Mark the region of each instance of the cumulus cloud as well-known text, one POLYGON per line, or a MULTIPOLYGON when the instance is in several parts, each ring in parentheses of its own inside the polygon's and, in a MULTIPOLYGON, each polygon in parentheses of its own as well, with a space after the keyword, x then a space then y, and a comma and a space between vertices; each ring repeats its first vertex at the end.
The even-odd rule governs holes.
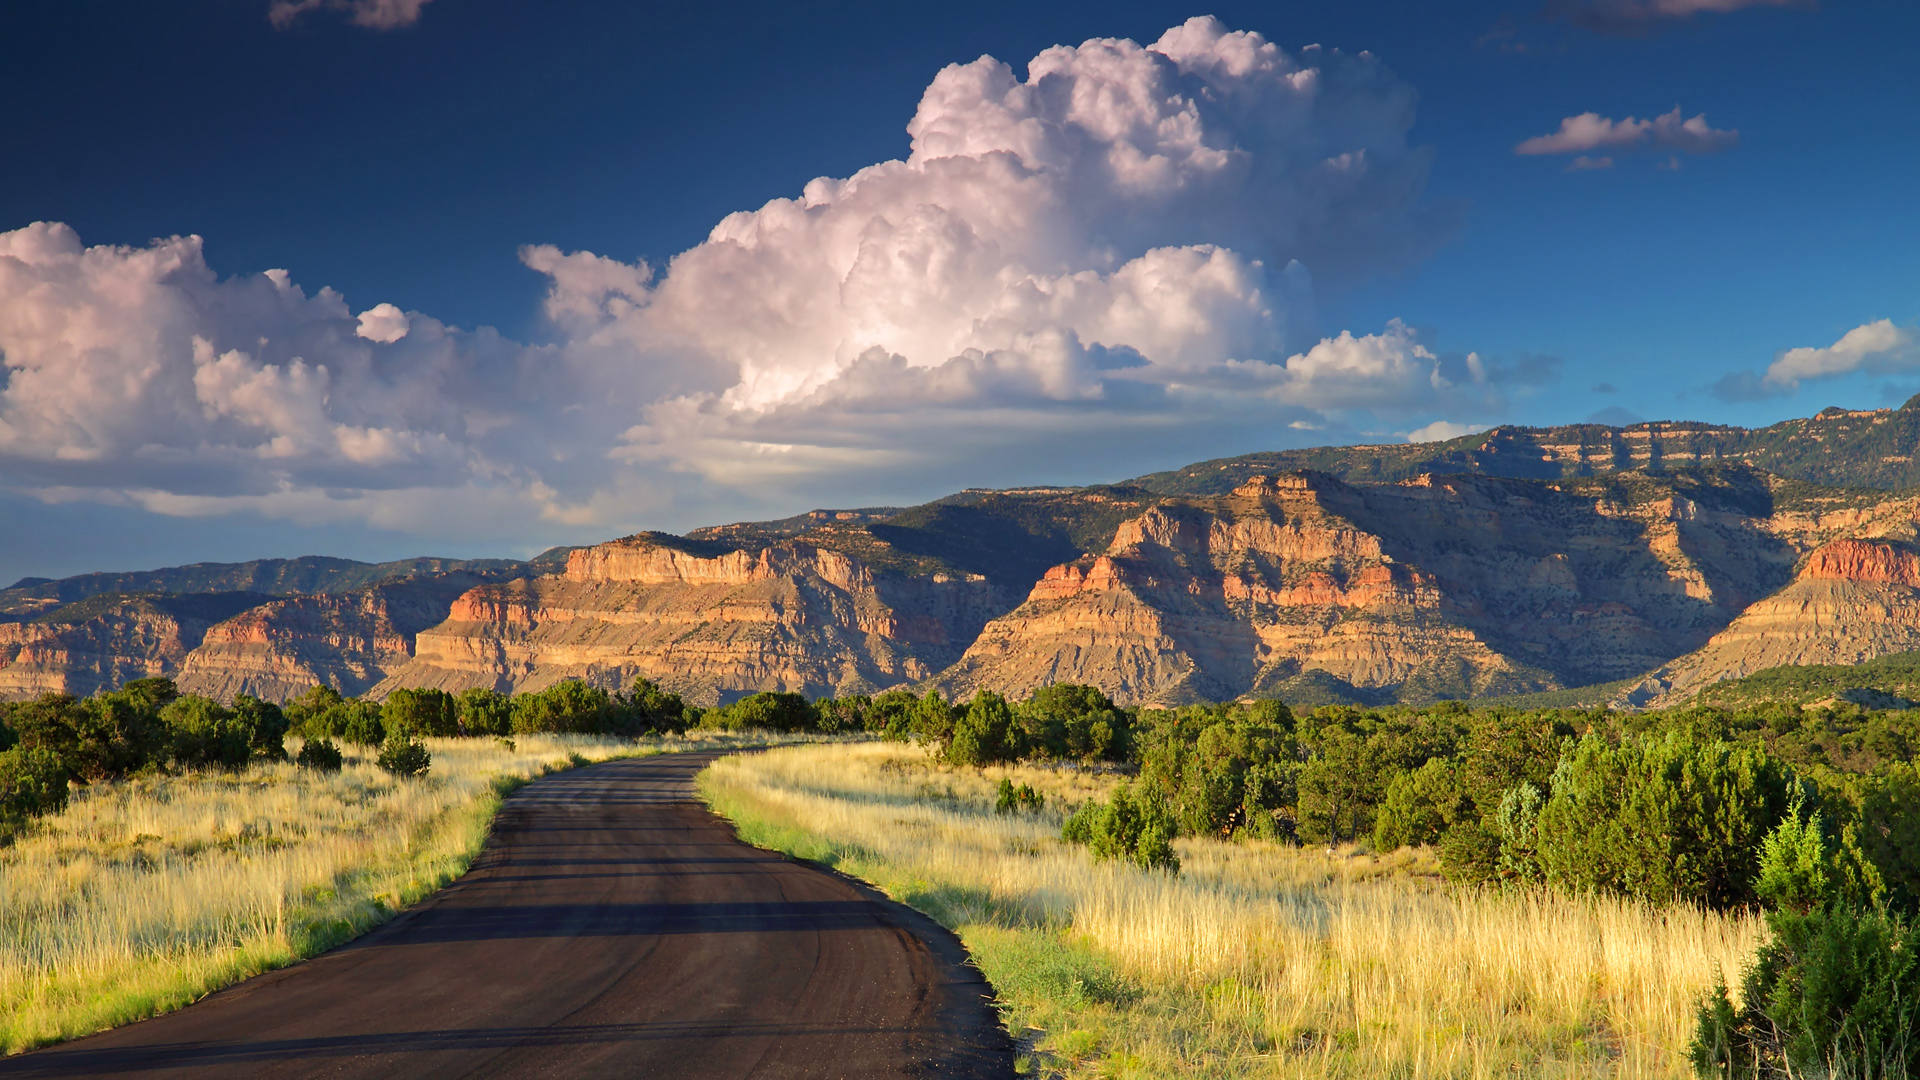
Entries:
POLYGON ((840 486, 873 494, 979 479, 992 466, 1028 478, 1041 463, 1113 476, 1238 432, 1249 438, 1499 412, 1509 395, 1557 378, 1559 360, 1437 352, 1424 335, 1396 321, 1375 332, 1321 332, 1315 298, 1416 260, 1450 236, 1456 215, 1421 203, 1429 153, 1407 144, 1416 95, 1373 56, 1310 47, 1297 54, 1198 18, 1145 45, 1105 38, 1043 51, 1021 73, 987 56, 935 76, 910 122, 911 153, 722 219, 703 242, 659 267, 543 245, 522 247, 521 261, 546 276, 554 345, 533 347, 379 303, 356 314, 329 288, 308 295, 281 271, 217 280, 193 236, 137 248, 84 246, 68 227, 43 223, 0 236, 0 483, 49 496, 125 499, 173 514, 241 507, 280 515, 436 522, 452 499, 585 527, 651 524, 658 509, 723 492, 780 503, 840 486))
POLYGON ((1548 7, 1549 11, 1587 29, 1605 33, 1636 35, 1646 34, 1664 25, 1705 14, 1726 14, 1749 8, 1817 8, 1817 0, 1559 0, 1548 7))
POLYGON ((1712 129, 1702 113, 1684 120, 1678 105, 1669 113, 1643 120, 1630 116, 1618 121, 1591 111, 1563 119, 1558 131, 1524 140, 1514 148, 1517 155, 1579 154, 1572 168, 1608 168, 1614 163, 1611 157, 1585 157, 1594 150, 1627 151, 1657 147, 1693 154, 1713 154, 1729 148, 1738 142, 1738 131, 1712 129))
POLYGON ((1409 443, 1440 442, 1488 430, 1487 425, 1474 425, 1440 420, 1408 432, 1406 438, 1409 443))
POLYGON ((1854 328, 1828 347, 1797 347, 1780 353, 1763 373, 1747 371, 1729 373, 1711 387, 1713 394, 1725 401, 1751 401, 1796 393, 1802 381, 1832 378, 1859 372, 1883 374, 1911 371, 1920 367, 1920 335, 1912 328, 1899 326, 1884 318, 1854 328))
POLYGON ((432 0, 274 0, 269 9, 269 20, 276 29, 286 29, 309 11, 318 10, 345 12, 353 25, 380 31, 397 29, 417 23, 425 5, 432 0))

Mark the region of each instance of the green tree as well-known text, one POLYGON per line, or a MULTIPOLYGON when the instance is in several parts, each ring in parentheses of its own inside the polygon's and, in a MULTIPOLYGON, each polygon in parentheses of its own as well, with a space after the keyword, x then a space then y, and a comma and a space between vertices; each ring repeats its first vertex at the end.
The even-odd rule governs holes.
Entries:
POLYGON ((593 733, 601 731, 612 718, 613 701, 606 691, 577 680, 565 680, 540 691, 515 697, 511 727, 514 733, 593 733))
POLYGON ((946 760, 959 765, 978 765, 1015 761, 1022 755, 1023 741, 1012 710, 1004 698, 993 691, 978 691, 965 711, 956 720, 944 753, 946 760))
POLYGON ((69 773, 56 751, 43 747, 19 744, 0 752, 0 828, 12 829, 31 817, 56 812, 64 808, 68 799, 69 773))
POLYGON ((1389 783, 1375 819, 1374 846, 1379 851, 1390 851, 1403 846, 1436 845, 1456 822, 1473 819, 1475 807, 1466 794, 1459 764, 1449 758, 1432 758, 1417 769, 1397 774, 1389 783))
POLYGON ((708 711, 700 720, 702 727, 731 731, 756 730, 778 732, 796 732, 818 730, 819 714, 803 695, 789 692, 761 692, 742 698, 728 706, 708 711))
POLYGON ((680 695, 666 691, 644 676, 637 676, 622 701, 629 714, 628 727, 632 733, 661 733, 685 731, 691 722, 687 709, 680 695))
POLYGON ((278 761, 287 759, 283 741, 291 726, 280 706, 246 694, 236 694, 232 706, 233 720, 246 734, 252 756, 264 760, 278 761))
POLYGON ((1041 687, 1014 710, 1029 754, 1057 760, 1100 761, 1126 761, 1132 752, 1130 719, 1100 690, 1091 686, 1064 683, 1041 687))
POLYGON ((1751 902, 1761 841, 1786 814, 1794 785, 1786 766, 1760 749, 1717 741, 1702 743, 1683 731, 1660 736, 1628 737, 1617 747, 1592 734, 1582 740, 1554 772, 1550 795, 1538 818, 1539 858, 1549 884, 1574 891, 1604 889, 1659 903, 1684 900, 1723 909, 1751 902))
POLYGON ((327 735, 337 734, 352 744, 368 748, 382 745, 388 737, 382 718, 381 708, 371 702, 356 699, 345 701, 324 713, 319 724, 311 726, 323 729, 327 735))
POLYGON ((421 744, 403 733, 395 733, 388 738, 377 758, 377 764, 384 770, 404 779, 426 775, 431 765, 431 753, 421 744))
POLYGON ((342 704, 344 700, 338 691, 331 686, 315 685, 285 704, 284 711, 293 733, 301 735, 337 736, 341 733, 337 730, 311 729, 312 725, 331 710, 342 704))
POLYGON ((459 734, 459 705, 453 696, 442 690, 430 688, 410 689, 394 689, 381 705, 382 726, 389 734, 397 732, 412 737, 422 736, 447 737, 459 734))
POLYGON ((186 767, 213 766, 235 770, 244 767, 253 754, 253 732, 236 718, 233 712, 207 697, 184 694, 164 707, 160 714, 171 734, 171 757, 176 764, 186 767))
POLYGON ((1158 799, 1136 793, 1131 784, 1124 784, 1116 789, 1111 800, 1105 803, 1089 802, 1078 808, 1063 825, 1062 837, 1069 842, 1086 845, 1095 859, 1125 861, 1149 869, 1165 869, 1178 874, 1180 862, 1171 842, 1178 826, 1158 799))
POLYGON ((504 736, 511 731, 512 703, 509 697, 491 688, 476 688, 464 690, 458 700, 458 720, 462 733, 471 736, 504 736))

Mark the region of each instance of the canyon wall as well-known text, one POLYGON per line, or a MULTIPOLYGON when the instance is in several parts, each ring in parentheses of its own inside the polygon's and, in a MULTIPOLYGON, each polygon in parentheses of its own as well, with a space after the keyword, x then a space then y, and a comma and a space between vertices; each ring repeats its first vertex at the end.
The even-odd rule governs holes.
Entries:
POLYGON ((867 691, 924 680, 957 658, 989 618, 1010 606, 992 584, 978 575, 909 576, 881 573, 844 554, 793 541, 706 557, 637 537, 574 551, 563 573, 474 588, 456 600, 445 623, 417 635, 413 660, 374 690, 377 696, 394 687, 538 689, 568 677, 618 689, 642 673, 697 703, 712 704, 762 690, 788 690, 817 695, 867 691))

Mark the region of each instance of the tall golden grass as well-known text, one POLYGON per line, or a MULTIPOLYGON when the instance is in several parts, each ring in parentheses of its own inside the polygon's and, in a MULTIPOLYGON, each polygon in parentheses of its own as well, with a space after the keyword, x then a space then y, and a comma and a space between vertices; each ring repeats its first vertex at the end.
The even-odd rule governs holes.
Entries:
POLYGON ((1036 1046, 1025 1067, 1078 1076, 1488 1077, 1497 1075, 1683 1077, 1696 1002, 1717 979, 1732 983, 1765 932, 1757 918, 1546 893, 1457 891, 1437 879, 1431 853, 1303 850, 1268 844, 1182 839, 1180 876, 1096 862, 1056 838, 1066 809, 1112 785, 1111 777, 1037 769, 955 770, 934 765, 911 747, 871 744, 789 748, 719 761, 702 777, 703 793, 754 842, 837 863, 955 927, 1000 993, 1010 1028, 1036 1046), (1049 808, 1036 816, 992 813, 993 787, 1002 774, 1045 791, 1049 808))
POLYGON ((322 774, 285 763, 258 764, 238 773, 209 772, 135 779, 77 789, 66 811, 41 820, 0 854, 0 1046, 10 1053, 167 1011, 242 978, 292 962, 355 936, 459 875, 479 852, 501 797, 518 783, 568 764, 681 749, 744 744, 765 739, 720 736, 632 741, 588 736, 523 735, 513 739, 427 739, 433 766, 423 779, 399 780, 374 766, 371 753, 348 748, 345 768, 322 774))

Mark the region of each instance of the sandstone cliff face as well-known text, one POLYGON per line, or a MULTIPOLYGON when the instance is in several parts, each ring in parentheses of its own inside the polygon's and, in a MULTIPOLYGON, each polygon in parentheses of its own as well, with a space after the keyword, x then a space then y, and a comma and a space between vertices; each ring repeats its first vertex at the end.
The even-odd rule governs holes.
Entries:
POLYGON ((355 593, 309 595, 269 602, 207 629, 201 643, 180 661, 177 681, 184 692, 201 694, 225 701, 240 693, 281 702, 317 684, 328 685, 349 696, 363 693, 412 661, 416 634, 445 620, 455 600, 482 580, 471 573, 456 573, 393 582, 355 593))
POLYGON ((1878 540, 1842 539, 1827 544, 1811 552, 1793 583, 1749 607, 1704 646, 1661 667, 1621 697, 1619 704, 1664 706, 1682 703, 1714 683, 1786 664, 1852 664, 1890 654, 1920 649, 1920 555, 1902 545, 1878 540))
POLYGON ((415 659, 374 690, 376 696, 396 687, 538 689, 570 676, 615 689, 641 673, 696 702, 710 704, 760 690, 793 690, 817 695, 876 689, 924 679, 959 656, 988 618, 1009 606, 982 577, 882 575, 850 556, 791 541, 707 558, 637 537, 572 552, 564 573, 472 589, 453 603, 446 622, 416 636, 415 659))
POLYGON ((252 594, 230 593, 195 597, 106 597, 79 607, 64 618, 54 615, 43 621, 0 623, 0 700, 21 700, 53 691, 83 697, 103 689, 112 689, 131 679, 174 675, 216 621, 268 598, 252 594))
POLYGON ((1795 555, 1790 546, 1743 516, 1705 511, 1685 499, 1619 505, 1534 484, 1471 476, 1423 477, 1398 485, 1354 486, 1317 474, 1255 478, 1224 498, 1170 502, 1122 525, 1107 553, 1050 570, 1020 607, 992 623, 941 683, 954 693, 983 688, 1016 694, 1051 681, 1093 682, 1126 701, 1173 702, 1260 693, 1305 670, 1324 670, 1359 688, 1422 683, 1433 693, 1468 694, 1580 684, 1637 673, 1702 643, 1744 606, 1784 582, 1795 555))

